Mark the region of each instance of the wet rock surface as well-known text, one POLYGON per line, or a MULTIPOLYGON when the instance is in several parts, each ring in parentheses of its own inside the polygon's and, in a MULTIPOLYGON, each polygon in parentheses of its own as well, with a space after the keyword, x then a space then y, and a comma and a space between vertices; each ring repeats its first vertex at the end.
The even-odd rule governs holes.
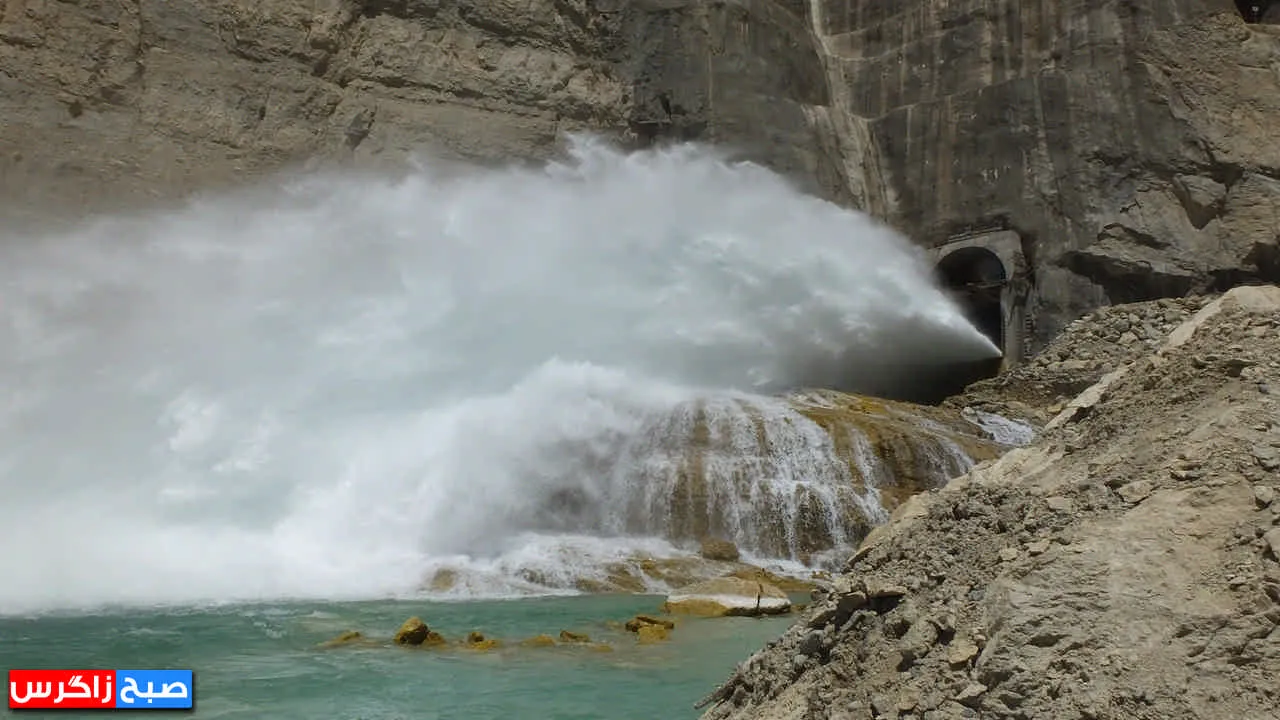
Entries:
POLYGON ((667 598, 662 611, 672 614, 681 614, 705 617, 777 615, 790 612, 792 604, 786 593, 775 586, 765 582, 731 577, 721 577, 698 583, 675 590, 667 598))
MULTIPOLYGON (((1280 700, 1280 514, 1266 497, 1280 488, 1280 472, 1259 461, 1280 445, 1280 398, 1260 388, 1280 383, 1280 287, 1242 287, 1212 301, 1106 384, 1061 413, 1037 443, 981 465, 941 490, 922 493, 900 507, 891 522, 871 533, 843 572, 814 592, 814 603, 784 635, 751 657, 705 701, 707 719, 924 718, 1274 718, 1280 700)), ((1140 318, 1159 305, 1130 310, 1140 318)))

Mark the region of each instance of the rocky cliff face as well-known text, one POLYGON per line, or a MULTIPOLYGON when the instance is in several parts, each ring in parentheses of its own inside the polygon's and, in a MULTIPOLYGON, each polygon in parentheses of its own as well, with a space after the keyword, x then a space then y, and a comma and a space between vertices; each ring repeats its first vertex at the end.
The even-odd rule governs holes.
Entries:
POLYGON ((816 0, 814 22, 831 57, 834 92, 841 111, 867 120, 891 220, 923 243, 936 244, 973 225, 1010 227, 1021 234, 1033 285, 1032 304, 1039 314, 1035 337, 1041 343, 1079 312, 1103 302, 1129 302, 1212 288, 1280 272, 1280 133, 1280 26, 1246 24, 1234 4, 1225 0, 1121 1, 960 0, 955 2, 858 0, 816 0))
POLYGON ((1010 301, 1025 305, 1033 351, 1072 318, 1099 304, 1177 295, 1280 274, 1280 26, 1270 3, 1247 25, 1247 9, 1227 0, 902 0, 258 0, 6 0, 0 20, 0 198, 9 213, 51 200, 61 212, 208 187, 299 162, 395 163, 416 148, 459 159, 545 159, 565 131, 592 129, 634 144, 693 138, 724 144, 796 178, 806 189, 882 216, 924 245, 940 245, 959 230, 997 226, 1015 230, 1023 252, 1008 272, 1026 288, 1010 301))
POLYGON ((750 149, 754 156, 802 180, 810 190, 838 198, 849 195, 831 128, 814 108, 826 104, 828 88, 821 55, 807 26, 773 2, 707 3, 690 0, 537 0, 519 3, 497 0, 6 0, 0 19, 0 113, 5 119, 0 156, 0 195, 7 210, 50 201, 59 211, 90 209, 131 199, 173 196, 302 162, 396 163, 417 149, 450 158, 499 161, 546 158, 565 132, 592 129, 639 144, 662 137, 709 138, 750 149))

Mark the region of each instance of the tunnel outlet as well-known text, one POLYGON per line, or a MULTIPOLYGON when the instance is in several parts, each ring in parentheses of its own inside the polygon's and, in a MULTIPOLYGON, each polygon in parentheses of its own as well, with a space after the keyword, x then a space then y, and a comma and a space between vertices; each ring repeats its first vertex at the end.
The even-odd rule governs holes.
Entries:
MULTIPOLYGON (((936 281, 960 307, 971 323, 1005 354, 1009 346, 1006 327, 1007 310, 1005 296, 1010 279, 1004 263, 994 251, 980 245, 969 245, 952 250, 942 249, 942 255, 933 269, 936 281)), ((918 383, 911 393, 914 401, 935 404, 963 391, 970 384, 997 375, 1005 365, 1007 359, 1003 356, 962 363, 949 363, 941 365, 925 365, 916 375, 918 383)))
POLYGON ((1253 24, 1280 24, 1280 4, 1272 0, 1235 0, 1235 4, 1239 13, 1246 23, 1253 24))

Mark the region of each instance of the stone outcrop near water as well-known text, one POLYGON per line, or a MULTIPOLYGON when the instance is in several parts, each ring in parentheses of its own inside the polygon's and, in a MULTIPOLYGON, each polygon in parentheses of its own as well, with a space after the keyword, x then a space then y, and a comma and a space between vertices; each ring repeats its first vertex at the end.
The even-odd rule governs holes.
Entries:
MULTIPOLYGON (((709 699, 705 718, 763 720, 813 718, 1217 718, 1270 717, 1280 698, 1280 500, 1280 361, 1280 286, 1241 287, 1214 299, 1167 335, 1156 351, 1136 351, 1121 364, 1062 408, 1036 443, 979 466, 941 490, 916 495, 867 538, 841 574, 814 596, 816 601, 784 636, 747 660, 709 699)), ((1097 317, 1076 326, 1077 352, 1099 347, 1113 320, 1097 317)), ((1143 318, 1161 317, 1169 308, 1153 303, 1113 309, 1143 318)))

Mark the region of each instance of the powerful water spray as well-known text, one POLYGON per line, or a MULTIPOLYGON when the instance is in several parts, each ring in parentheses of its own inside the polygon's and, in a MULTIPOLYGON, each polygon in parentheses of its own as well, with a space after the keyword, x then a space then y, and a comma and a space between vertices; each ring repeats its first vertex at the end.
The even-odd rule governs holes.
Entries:
POLYGON ((696 397, 728 392, 763 393, 850 380, 868 390, 887 380, 885 367, 989 357, 996 351, 931 282, 928 267, 903 239, 862 216, 798 193, 764 169, 690 146, 628 155, 578 139, 567 161, 542 168, 437 172, 430 164, 396 179, 332 175, 293 177, 240 193, 194 200, 177 210, 94 220, 57 235, 2 238, 0 263, 0 613, 120 602, 189 602, 299 596, 345 598, 409 591, 442 556, 501 565, 503 554, 542 552, 538 532, 571 533, 609 552, 608 525, 568 527, 546 514, 547 495, 606 473, 613 454, 652 418, 696 397))

